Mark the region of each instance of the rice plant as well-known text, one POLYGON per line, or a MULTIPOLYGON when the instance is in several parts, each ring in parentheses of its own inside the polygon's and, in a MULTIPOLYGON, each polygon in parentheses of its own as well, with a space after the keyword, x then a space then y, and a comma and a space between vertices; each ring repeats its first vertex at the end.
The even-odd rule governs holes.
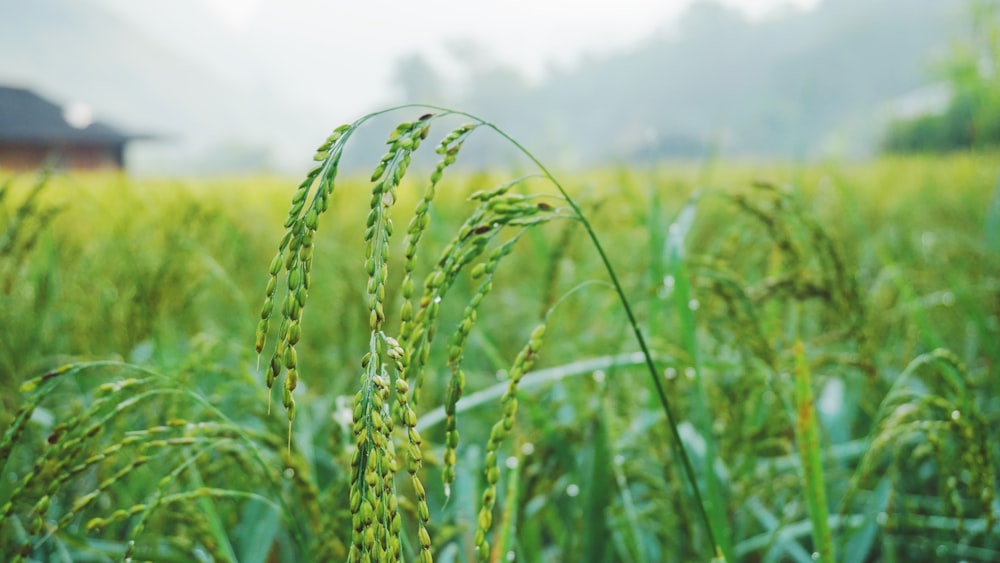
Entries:
MULTIPOLYGON (((390 242, 394 230, 392 212, 412 157, 430 133, 432 123, 457 112, 441 110, 398 125, 387 139, 388 150, 371 174, 372 191, 364 235, 370 338, 353 407, 354 450, 351 467, 352 534, 349 561, 399 561, 403 550, 396 477, 400 463, 406 467, 417 508, 419 560, 432 560, 427 497, 418 473, 424 456, 414 406, 419 403, 433 339, 437 332, 440 306, 463 269, 480 284, 466 307, 448 345, 447 370, 450 374, 444 406, 447 417, 442 476, 446 500, 455 477, 456 451, 459 441, 456 405, 463 392, 466 377, 462 368, 463 346, 477 320, 481 302, 492 290, 495 271, 527 231, 558 219, 580 221, 602 259, 647 364, 708 533, 716 559, 723 559, 700 499, 700 493, 661 380, 625 293, 605 252, 579 206, 541 163, 494 125, 468 114, 460 114, 474 121, 451 130, 436 147, 441 158, 429 178, 405 233, 403 277, 399 287, 398 332, 396 338, 385 331, 390 242), (423 234, 428 225, 438 184, 466 141, 479 128, 492 130, 523 151, 554 189, 554 194, 516 192, 531 178, 524 176, 472 194, 473 210, 424 276, 421 293, 416 292, 414 272, 423 234), (399 447, 405 453, 398 462, 393 428, 404 426, 406 439, 399 447)), ((281 301, 281 319, 267 369, 266 383, 269 391, 282 376, 281 397, 291 432, 297 406, 293 394, 299 382, 296 350, 310 285, 314 239, 321 214, 329 207, 344 147, 352 134, 376 113, 339 128, 317 150, 316 165, 295 193, 285 226, 287 230, 272 261, 256 339, 257 353, 265 349, 276 297, 281 301), (283 271, 287 292, 275 294, 283 271)), ((502 417, 492 426, 482 465, 487 484, 482 493, 474 541, 478 560, 491 558, 490 539, 500 473, 498 457, 501 445, 513 426, 518 407, 518 384, 542 350, 549 308, 509 368, 509 385, 500 402, 502 417)))

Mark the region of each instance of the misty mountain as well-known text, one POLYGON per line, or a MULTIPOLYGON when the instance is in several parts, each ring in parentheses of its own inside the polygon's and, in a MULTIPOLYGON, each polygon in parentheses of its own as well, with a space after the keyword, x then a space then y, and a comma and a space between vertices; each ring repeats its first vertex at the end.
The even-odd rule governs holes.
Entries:
MULTIPOLYGON (((453 49, 457 66, 465 69, 457 82, 417 53, 400 58, 394 75, 401 102, 443 103, 490 119, 532 148, 547 162, 563 165, 670 157, 700 158, 708 154, 803 158, 868 154, 877 145, 887 113, 893 102, 935 81, 929 62, 945 53, 963 22, 965 3, 955 0, 826 0, 816 9, 750 23, 740 14, 711 3, 695 3, 684 16, 612 55, 590 55, 572 66, 554 67, 540 80, 527 80, 516 69, 490 61, 487 45, 477 52, 474 39, 453 49)), ((287 79, 298 66, 286 65, 283 83, 265 71, 251 85, 203 63, 194 48, 178 51, 142 31, 97 0, 0 0, 0 83, 31 88, 57 102, 83 101, 95 108, 96 118, 128 131, 156 135, 160 140, 141 143, 128 154, 135 170, 173 173, 272 170, 300 173, 307 168, 312 148, 337 124, 329 121, 329 111, 339 105, 334 91, 322 112, 286 97, 311 85, 306 75, 301 82, 287 79)), ((261 55, 265 42, 250 50, 254 37, 231 38, 199 3, 193 1, 165 12, 157 32, 216 38, 211 47, 261 55)), ((359 155, 378 154, 386 125, 357 137, 359 155)), ((480 162, 502 164, 488 142, 479 146, 480 162)), ((348 86, 359 77, 343 76, 348 86)))
MULTIPOLYGON (((962 25, 965 3, 936 0, 828 0, 810 12, 793 12, 761 22, 751 22, 719 5, 706 2, 694 4, 681 19, 626 52, 586 61, 572 69, 557 70, 539 84, 528 85, 510 68, 467 69, 468 93, 461 99, 441 100, 489 117, 530 146, 544 148, 543 157, 556 158, 565 163, 703 156, 715 151, 720 155, 795 158, 867 155, 875 149, 894 101, 937 80, 930 73, 932 60, 945 54, 962 25)), ((397 79, 407 92, 439 92, 448 90, 432 83, 436 76, 415 77, 412 72, 397 72, 397 79)), ((407 69, 427 63, 409 58, 407 69)))

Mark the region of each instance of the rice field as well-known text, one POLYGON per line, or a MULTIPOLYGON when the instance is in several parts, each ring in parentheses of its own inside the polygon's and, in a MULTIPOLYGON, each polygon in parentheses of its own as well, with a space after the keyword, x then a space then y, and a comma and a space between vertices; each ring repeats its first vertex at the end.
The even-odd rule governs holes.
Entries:
POLYGON ((463 169, 462 144, 495 133, 488 124, 429 117, 399 124, 368 174, 337 171, 354 126, 340 130, 318 149, 316 168, 304 178, 133 179, 113 174, 0 175, 0 551, 5 561, 781 561, 992 561, 1000 559, 996 466, 1000 404, 1000 157, 978 152, 811 164, 730 162, 548 171, 526 154, 520 171, 463 169))

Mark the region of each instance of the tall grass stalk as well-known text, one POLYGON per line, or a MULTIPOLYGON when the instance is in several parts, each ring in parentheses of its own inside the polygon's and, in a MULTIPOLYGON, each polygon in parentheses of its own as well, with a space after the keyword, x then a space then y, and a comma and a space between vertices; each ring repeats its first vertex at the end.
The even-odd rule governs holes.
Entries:
POLYGON ((823 472, 818 425, 816 418, 810 371, 804 347, 800 340, 795 343, 795 371, 796 435, 804 479, 807 505, 812 526, 814 553, 818 554, 818 560, 830 563, 836 562, 833 541, 829 524, 829 511, 826 499, 826 483, 823 472))
POLYGON ((727 520, 727 507, 723 494, 723 486, 715 470, 718 456, 709 403, 706 383, 703 376, 702 360, 698 340, 695 312, 699 305, 692 293, 684 255, 685 238, 692 227, 695 216, 697 199, 683 208, 675 221, 671 224, 664 248, 673 283, 672 294, 684 350, 693 373, 695 385, 694 402, 695 418, 699 433, 705 445, 702 466, 705 485, 707 518, 712 523, 710 528, 718 531, 718 538, 710 536, 716 547, 718 558, 720 553, 727 559, 732 559, 732 547, 729 540, 727 520))

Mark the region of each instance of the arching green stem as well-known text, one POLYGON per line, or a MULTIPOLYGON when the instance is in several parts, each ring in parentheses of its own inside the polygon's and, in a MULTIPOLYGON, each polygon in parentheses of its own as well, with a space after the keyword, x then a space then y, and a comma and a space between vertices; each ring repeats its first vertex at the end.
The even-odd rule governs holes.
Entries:
POLYGON ((610 280, 626 314, 630 325, 643 355, 647 369, 663 410, 667 418, 676 449, 681 459, 685 474, 694 495, 702 521, 713 547, 714 559, 723 562, 725 558, 717 541, 698 486, 694 468, 680 435, 677 421, 665 389, 642 331, 616 272, 594 229, 578 204, 568 193, 550 170, 532 153, 520 143, 496 125, 472 114, 438 106, 419 104, 412 104, 391 108, 366 116, 365 119, 393 111, 410 108, 424 108, 468 118, 493 131, 507 141, 526 157, 532 161, 565 199, 583 226, 602 261, 610 280))

